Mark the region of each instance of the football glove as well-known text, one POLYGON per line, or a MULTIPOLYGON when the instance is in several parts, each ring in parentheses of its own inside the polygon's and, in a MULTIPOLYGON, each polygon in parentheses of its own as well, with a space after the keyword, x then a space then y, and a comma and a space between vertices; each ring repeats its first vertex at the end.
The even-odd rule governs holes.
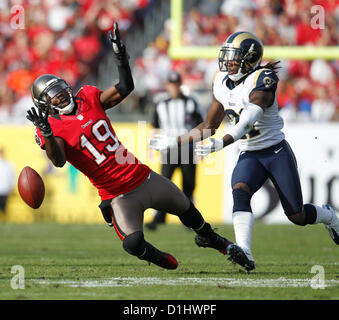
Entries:
POLYGON ((28 109, 26 118, 34 124, 40 130, 43 137, 47 137, 52 135, 53 133, 50 125, 48 121, 48 108, 45 113, 44 115, 42 111, 39 107, 38 112, 38 114, 33 106, 30 111, 28 109))
POLYGON ((112 44, 113 51, 115 60, 118 65, 120 65, 128 63, 129 56, 128 56, 125 45, 123 43, 120 38, 120 34, 117 21, 114 24, 113 32, 110 30, 108 34, 110 40, 112 44))
POLYGON ((153 149, 160 151, 165 150, 172 147, 178 146, 176 137, 171 137, 164 135, 158 134, 160 135, 153 135, 155 136, 151 138, 149 142, 149 146, 152 150, 153 149))
POLYGON ((204 157, 211 153, 219 151, 224 148, 223 142, 224 141, 213 138, 209 138, 209 139, 211 143, 207 145, 205 145, 199 144, 195 145, 194 151, 196 154, 196 155, 204 157))

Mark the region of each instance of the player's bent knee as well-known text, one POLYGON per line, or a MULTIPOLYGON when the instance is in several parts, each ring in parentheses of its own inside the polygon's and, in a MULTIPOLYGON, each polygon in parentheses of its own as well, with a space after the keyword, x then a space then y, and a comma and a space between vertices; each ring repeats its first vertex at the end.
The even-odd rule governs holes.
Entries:
POLYGON ((140 256, 144 253, 145 249, 145 242, 143 232, 139 231, 137 231, 125 237, 123 241, 123 247, 125 251, 132 255, 136 256, 140 256))
POLYGON ((299 213, 287 216, 288 219, 293 223, 300 226, 305 226, 307 223, 305 218, 305 214, 302 212, 299 213))
POLYGON ((251 194, 251 191, 249 187, 246 183, 243 182, 239 182, 237 183, 234 185, 233 185, 232 189, 241 189, 246 191, 251 194))
POLYGON ((233 208, 233 212, 241 211, 252 212, 252 209, 250 203, 252 195, 247 191, 241 188, 236 188, 232 190, 233 197, 233 201, 234 203, 233 208))

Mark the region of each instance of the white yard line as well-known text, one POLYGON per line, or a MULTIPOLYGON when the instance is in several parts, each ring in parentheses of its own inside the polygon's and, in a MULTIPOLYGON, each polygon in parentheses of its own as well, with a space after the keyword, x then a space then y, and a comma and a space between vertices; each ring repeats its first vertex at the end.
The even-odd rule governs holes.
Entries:
MULTIPOLYGON (((170 286, 173 285, 195 285, 210 286, 233 287, 278 287, 282 288, 295 287, 310 287, 312 283, 310 279, 290 279, 282 277, 275 279, 243 279, 208 277, 210 278, 167 278, 145 277, 137 278, 139 277, 114 277, 109 279, 95 280, 31 280, 38 284, 45 285, 57 284, 72 287, 128 287, 133 286, 166 285, 170 286)), ((339 280, 324 280, 323 287, 330 287, 339 286, 339 280)))

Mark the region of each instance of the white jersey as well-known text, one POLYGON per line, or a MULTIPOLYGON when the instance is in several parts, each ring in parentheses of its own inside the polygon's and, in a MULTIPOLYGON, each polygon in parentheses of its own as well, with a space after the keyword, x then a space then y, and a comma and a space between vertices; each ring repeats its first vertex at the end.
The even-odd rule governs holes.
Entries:
POLYGON ((232 88, 232 83, 228 77, 227 72, 218 72, 214 78, 213 87, 213 92, 214 96, 223 106, 227 116, 235 125, 239 120, 239 116, 242 110, 249 102, 250 93, 254 90, 272 90, 275 96, 274 103, 269 107, 265 109, 262 117, 254 124, 253 129, 239 140, 240 144, 240 151, 246 151, 261 150, 270 147, 280 142, 285 138, 284 134, 281 130, 283 127, 283 119, 278 115, 277 92, 277 82, 280 80, 272 70, 264 68, 256 71, 247 76, 241 83, 232 88))

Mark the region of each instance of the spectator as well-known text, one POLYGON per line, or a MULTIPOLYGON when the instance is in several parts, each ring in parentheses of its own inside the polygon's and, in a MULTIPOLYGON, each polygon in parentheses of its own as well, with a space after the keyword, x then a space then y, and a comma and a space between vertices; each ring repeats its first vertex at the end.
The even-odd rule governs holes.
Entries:
MULTIPOLYGON (((285 46, 292 45, 335 45, 339 42, 336 30, 336 12, 339 12, 339 1, 308 0, 288 1, 269 0, 240 0, 225 0, 220 3, 219 13, 213 14, 218 6, 211 7, 211 12, 205 9, 209 1, 201 0, 184 17, 183 45, 194 46, 204 45, 209 46, 220 46, 230 34, 236 31, 253 30, 256 35, 263 40, 265 45, 285 46), (313 16, 310 11, 311 6, 321 4, 325 9, 325 29, 312 28, 311 23, 313 16)), ((334 83, 339 83, 338 77, 339 69, 335 61, 331 62, 322 60, 317 61, 301 60, 282 61, 283 68, 279 72, 280 79, 288 80, 288 87, 286 91, 281 82, 278 89, 278 99, 284 100, 280 110, 291 120, 310 119, 313 98, 312 87, 327 85, 332 78, 334 83)), ((163 66, 161 74, 173 68, 179 71, 190 89, 203 91, 211 85, 211 72, 213 68, 205 58, 193 61, 175 60, 163 66)), ((143 96, 147 96, 147 92, 154 92, 154 85, 159 90, 164 84, 164 78, 151 68, 142 68, 145 81, 136 81, 136 93, 139 86, 143 86, 143 96)), ((331 89, 329 99, 336 105, 337 97, 336 90, 331 89)), ((163 52, 155 49, 152 53, 152 60, 156 61, 163 52)), ((139 66, 148 64, 146 57, 141 57, 138 61, 139 66)), ((168 28, 167 21, 161 34, 167 33, 168 28)), ((169 36, 164 36, 161 41, 169 41, 169 36)), ((207 103, 201 107, 209 107, 207 103)))
POLYGON ((318 87, 316 91, 316 97, 314 101, 312 102, 311 113, 312 120, 318 122, 325 122, 330 121, 332 120, 335 113, 335 108, 336 110, 334 103, 328 98, 328 94, 325 88, 323 87, 318 87))
POLYGON ((18 119, 11 117, 18 111, 12 110, 17 103, 21 104, 23 98, 30 94, 29 86, 33 80, 41 74, 48 73, 58 74, 77 89, 81 81, 91 73, 97 71, 98 63, 106 51, 101 40, 102 35, 110 29, 114 21, 118 21, 121 29, 126 31, 134 24, 133 17, 135 11, 141 9, 146 10, 148 5, 152 4, 153 0, 133 0, 120 2, 115 0, 104 0, 100 1, 88 0, 59 0, 9 1, 1 1, 0 10, 0 74, 1 82, 7 95, 13 98, 10 104, 7 97, 3 98, 0 92, 0 107, 1 123, 18 119), (10 21, 12 16, 10 10, 13 4, 19 4, 25 8, 25 30, 11 28, 10 21))
MULTIPOLYGON (((96 76, 98 65, 105 53, 105 43, 101 40, 103 33, 112 28, 113 21, 118 20, 120 29, 126 32, 135 24, 142 25, 148 11, 155 7, 155 0, 128 0, 124 1, 110 0, 97 1, 93 0, 43 0, 28 1, 21 1, 25 9, 25 30, 15 30, 10 27, 10 6, 14 1, 1 1, 0 10, 0 73, 4 89, 14 102, 8 106, 9 97, 4 104, 0 94, 0 108, 1 122, 11 121, 12 106, 28 94, 27 83, 42 73, 57 73, 66 79, 72 86, 79 87, 82 81, 90 74, 96 76)), ((288 45, 333 46, 338 44, 339 38, 337 28, 339 5, 338 0, 299 0, 295 1, 261 0, 200 0, 184 17, 183 45, 193 45, 220 46, 230 34, 236 31, 251 30, 267 45, 290 46, 288 45), (321 5, 325 10, 325 29, 318 29, 311 27, 311 20, 314 16, 309 9, 314 5, 321 5)), ((143 54, 138 59, 133 72, 137 78, 134 96, 136 101, 140 100, 162 90, 166 81, 166 73, 171 69, 179 70, 191 90, 203 90, 211 85, 209 71, 207 77, 200 61, 170 60, 167 54, 170 39, 171 21, 167 19, 164 28, 156 39, 148 45, 143 54)), ((284 61, 285 79, 289 78, 289 84, 296 87, 305 86, 305 80, 309 86, 328 85, 332 78, 334 83, 339 83, 337 61, 284 61)), ((300 106, 308 108, 300 94, 295 101, 297 113, 300 106)), ((337 96, 331 88, 329 99, 337 106, 337 96)), ((141 107, 145 113, 148 108, 141 107)))
POLYGON ((317 82, 321 84, 322 85, 327 85, 332 77, 333 77, 333 72, 329 64, 324 60, 320 59, 317 59, 312 62, 310 70, 310 76, 312 80, 317 82))

